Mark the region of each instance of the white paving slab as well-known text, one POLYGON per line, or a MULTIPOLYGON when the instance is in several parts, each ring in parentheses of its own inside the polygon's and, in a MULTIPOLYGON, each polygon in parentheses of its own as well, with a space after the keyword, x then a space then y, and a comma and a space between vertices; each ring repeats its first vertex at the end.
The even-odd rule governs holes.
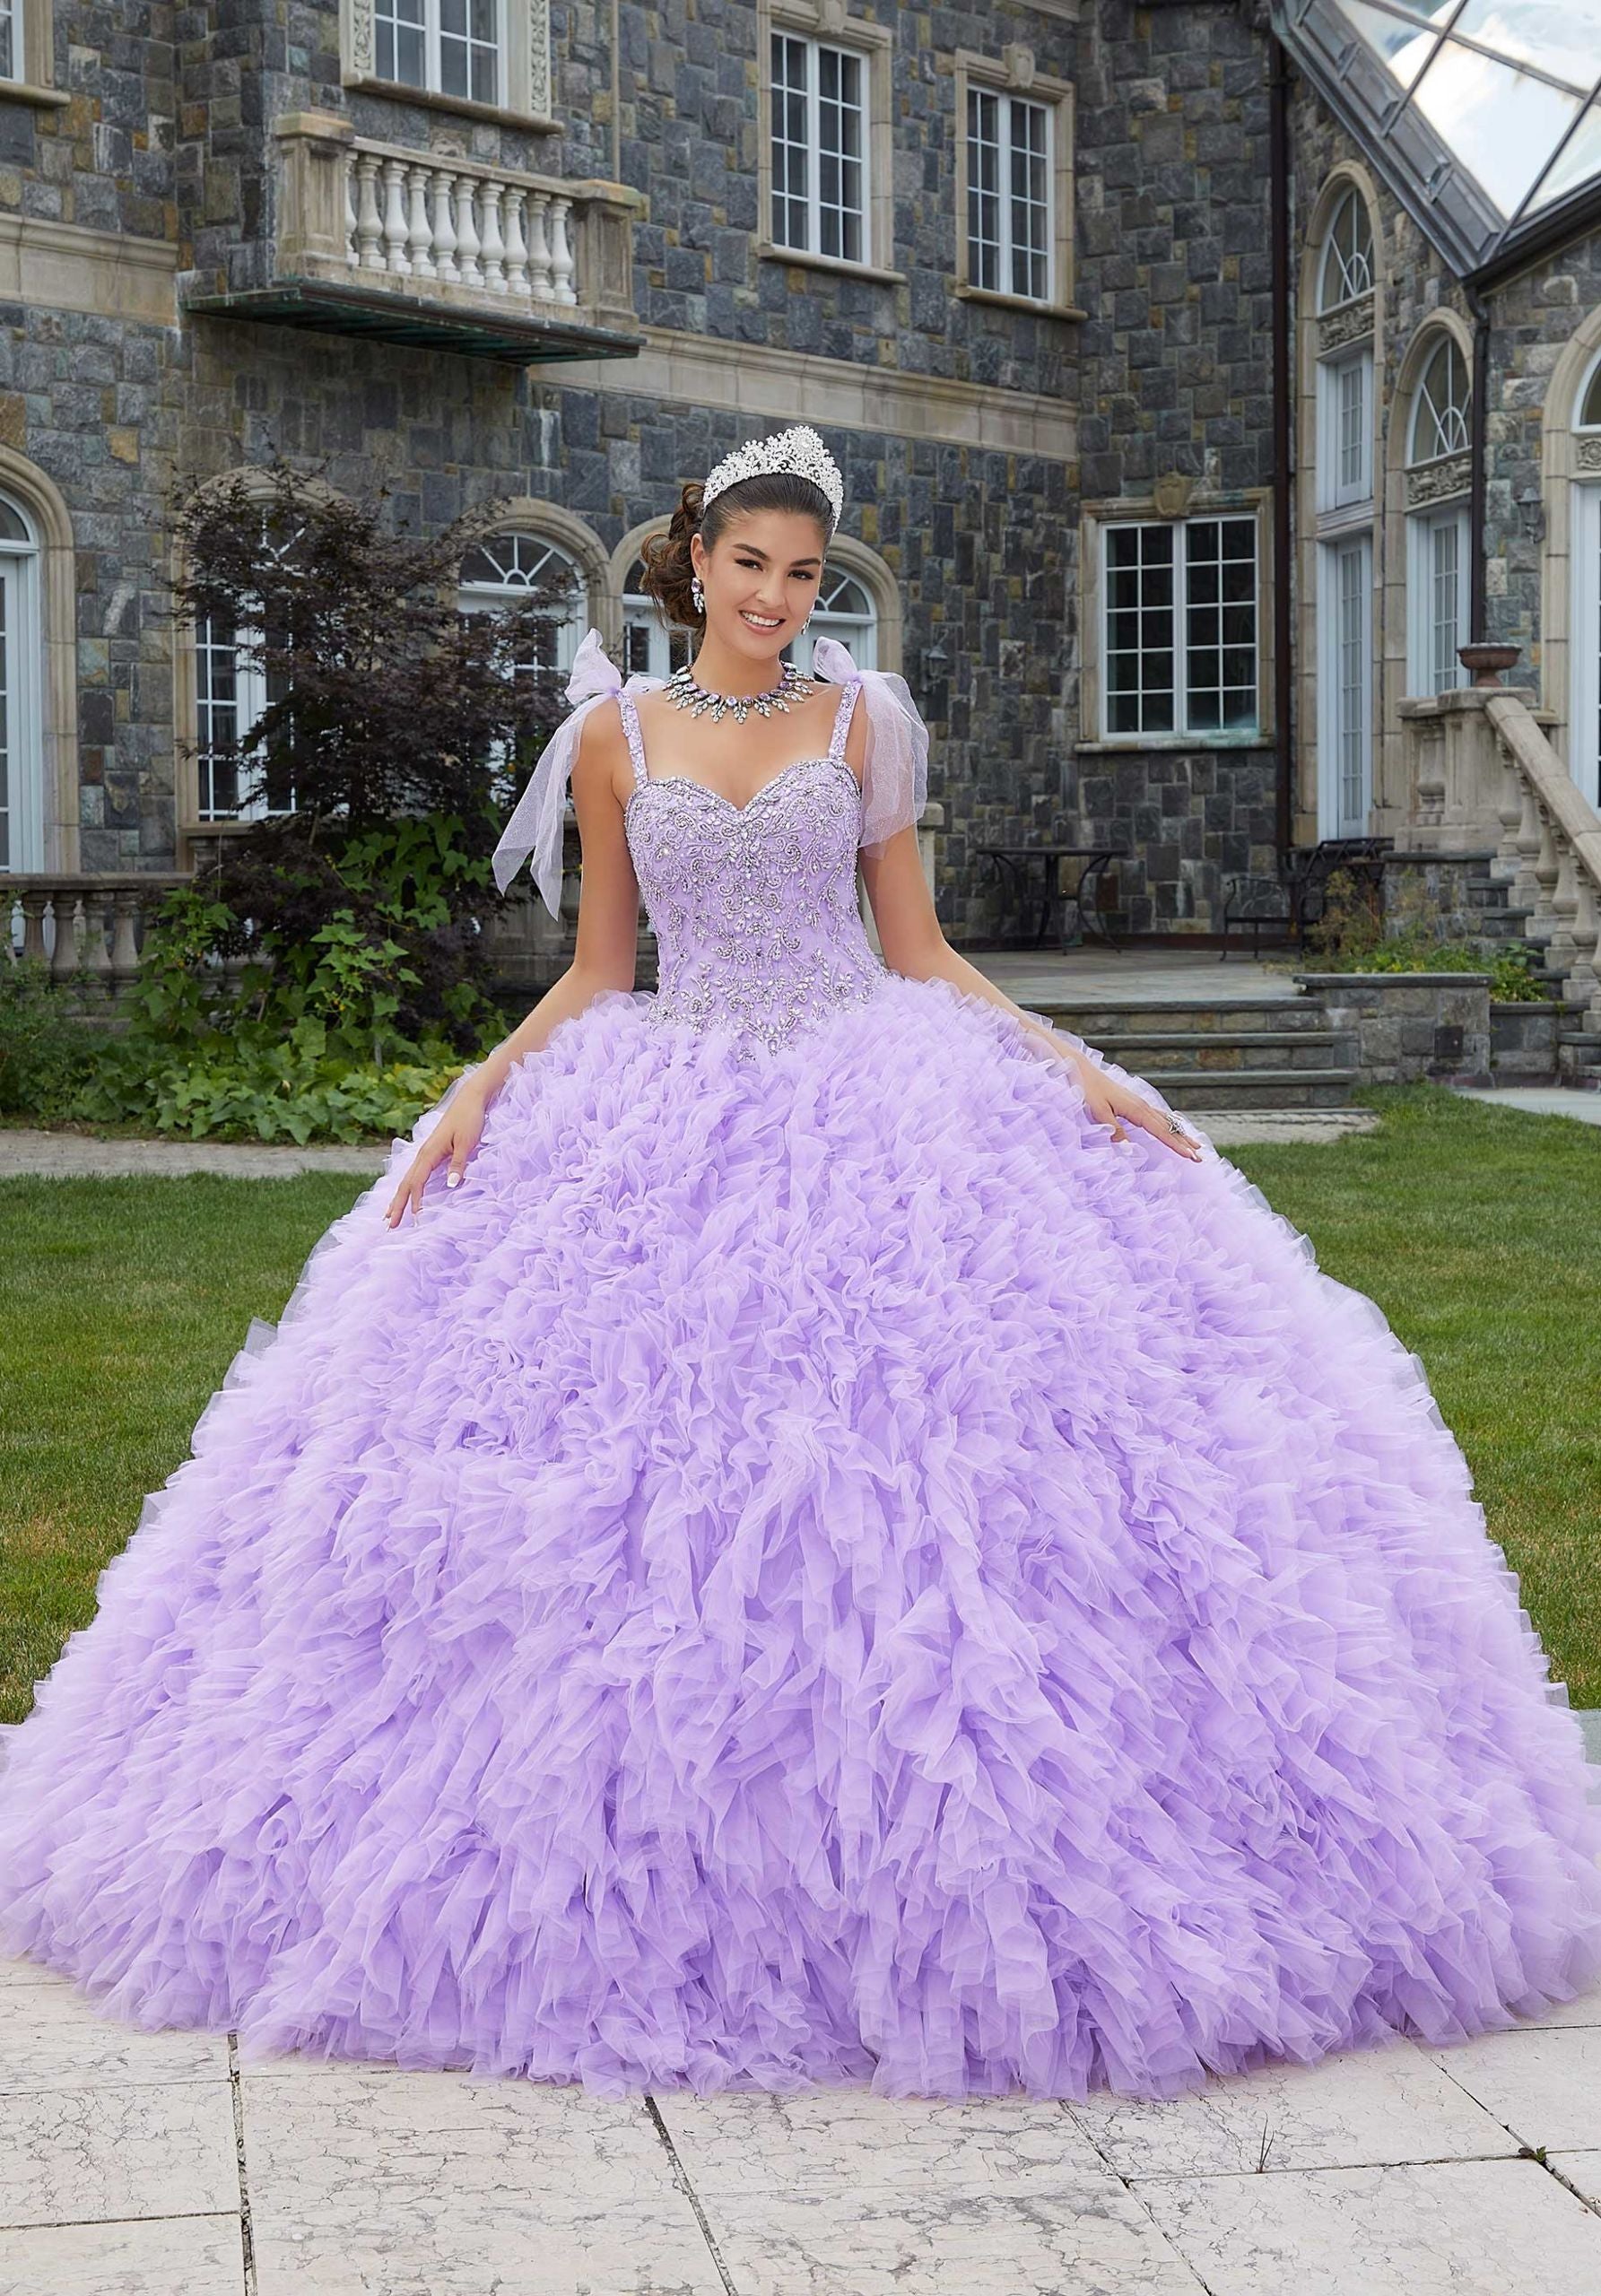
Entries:
POLYGON ((0 2105, 0 2229, 228 2213, 239 2207, 238 2166, 231 2100, 226 2084, 183 2082, 155 2087, 128 2085, 15 2092, 0 2105))
POLYGON ((840 2088, 784 2098, 740 2093, 706 2099, 665 2093, 656 2103, 691 2184, 700 2196, 879 2191, 1049 2191, 1075 2176, 1099 2177, 1104 2165, 1093 2144, 1058 2103, 1019 2098, 960 2102, 881 2097, 865 2089, 840 2088))
POLYGON ((1564 1117, 1589 1126, 1601 1126, 1601 1093, 1590 1089, 1548 1086, 1521 1087, 1452 1087, 1461 1096, 1526 1113, 1564 1117))
POLYGON ((1141 2181, 1135 2189, 1214 2296, 1595 2296, 1601 2288, 1601 2220, 1536 2161, 1513 2159, 1141 2181))
POLYGON ((736 2296, 1205 2296, 1202 2283, 1128 2191, 1110 2176, 1074 2175, 1049 2189, 948 2191, 918 2184, 897 2195, 882 2190, 746 2193, 701 2202, 736 2296))
POLYGON ((240 2223, 237 2214, 44 2228, 22 2231, 0 2231, 0 2296, 245 2296, 240 2223))
POLYGON ((1601 2211, 1601 2150, 1558 2151, 1547 2153, 1547 2161, 1555 2173, 1570 2184, 1592 2205, 1601 2211))
POLYGON ((1530 2147, 1601 2148, 1601 2028, 1580 2026, 1562 2028, 1524 2028, 1428 2052, 1460 2086, 1514 2134, 1519 2143, 1530 2147))
POLYGON ((77 1987, 53 1973, 44 1972, 31 1984, 20 1978, 0 1986, 0 2094, 61 2087, 196 2081, 227 2083, 229 2072, 226 2038, 185 2030, 149 2032, 100 2013, 77 1987))
POLYGON ((727 2296, 723 2281, 650 2110, 641 2099, 600 2100, 575 2088, 313 2064, 279 2071, 246 2068, 241 2077, 245 2139, 260 2296, 482 2296, 499 2286, 525 2296, 727 2296))
POLYGON ((1071 2108, 1075 2118, 1114 2168, 1129 2176, 1245 2173, 1515 2153, 1518 2146, 1498 2119, 1420 2049, 1403 2039, 1392 2046, 1341 2052, 1310 2066, 1283 2065, 1213 2079, 1203 2091, 1170 2101, 1144 2101, 1101 2094, 1071 2108))

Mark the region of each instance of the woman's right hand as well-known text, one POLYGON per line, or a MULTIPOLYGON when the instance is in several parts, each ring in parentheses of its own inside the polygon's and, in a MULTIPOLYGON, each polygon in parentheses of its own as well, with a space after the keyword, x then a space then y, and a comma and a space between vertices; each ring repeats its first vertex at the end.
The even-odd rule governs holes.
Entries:
POLYGON ((409 1203, 414 1221, 420 1215, 424 1187, 431 1173, 443 1162, 448 1161, 448 1187, 458 1185, 467 1161, 479 1142, 488 1102, 481 1092, 464 1083, 416 1152, 385 1215, 391 1230, 398 1225, 409 1203))

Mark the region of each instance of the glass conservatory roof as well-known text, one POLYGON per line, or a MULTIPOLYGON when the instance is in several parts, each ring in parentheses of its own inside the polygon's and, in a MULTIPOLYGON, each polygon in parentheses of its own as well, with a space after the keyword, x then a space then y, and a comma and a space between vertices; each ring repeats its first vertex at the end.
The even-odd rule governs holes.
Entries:
POLYGON ((1500 269, 1601 213, 1601 0, 1273 0, 1274 25, 1290 52, 1381 170, 1417 221, 1465 274, 1500 269))

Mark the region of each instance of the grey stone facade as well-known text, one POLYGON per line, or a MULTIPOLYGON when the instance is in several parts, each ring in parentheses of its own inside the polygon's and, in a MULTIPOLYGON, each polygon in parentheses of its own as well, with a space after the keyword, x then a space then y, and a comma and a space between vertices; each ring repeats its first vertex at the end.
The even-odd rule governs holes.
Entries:
MULTIPOLYGON (((41 590, 57 731, 74 751, 57 776, 46 866, 100 870, 184 865, 187 656, 165 615, 167 499, 175 484, 284 453, 352 490, 387 482, 396 518, 431 526, 494 496, 551 506, 591 535, 598 566, 730 446, 783 414, 819 420, 848 470, 846 533, 874 554, 898 604, 900 661, 934 726, 939 913, 958 943, 1005 935, 1019 923, 977 849, 987 842, 1088 839, 1121 845, 1116 914, 1133 933, 1207 932, 1227 874, 1272 865, 1275 762, 1270 739, 1108 744, 1089 722, 1083 509, 1125 504, 1142 516, 1159 481, 1188 479, 1192 510, 1254 511, 1272 490, 1267 52, 1260 9, 1246 4, 903 7, 866 0, 817 10, 819 28, 887 33, 886 219, 873 265, 835 269, 763 253, 760 112, 764 15, 753 0, 676 0, 664 7, 559 0, 550 8, 550 129, 352 84, 336 7, 248 0, 213 8, 53 0, 52 103, 0 93, 0 213, 67 285, 0 300, 0 481, 26 501, 29 468, 65 508, 72 560, 41 590), (455 348, 227 316, 279 278, 290 208, 278 128, 296 117, 333 124, 378 146, 643 196, 629 233, 637 354, 502 363, 455 348), (1071 306, 1043 312, 960 291, 956 171, 961 57, 1073 91, 1071 306)), ((1492 630, 1525 648, 1519 680, 1538 680, 1546 544, 1541 469, 1544 380, 1579 313, 1601 306, 1601 234, 1495 291, 1489 518, 1492 630)), ((1375 216, 1383 252, 1381 399, 1423 318, 1467 302, 1422 233, 1380 186, 1375 216)), ((1303 81, 1292 97, 1292 259, 1332 170, 1361 155, 1303 81)), ((1310 749, 1309 601, 1298 593, 1297 758, 1310 749)), ((1297 830, 1316 833, 1306 766, 1297 765, 1297 830)))

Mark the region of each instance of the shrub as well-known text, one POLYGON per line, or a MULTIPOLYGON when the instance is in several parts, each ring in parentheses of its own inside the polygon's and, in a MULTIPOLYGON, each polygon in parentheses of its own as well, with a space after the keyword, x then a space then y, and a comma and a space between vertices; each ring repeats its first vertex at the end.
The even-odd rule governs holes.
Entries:
POLYGON ((1492 1002, 1543 1001, 1551 992, 1535 970, 1539 951, 1523 943, 1480 942, 1446 936, 1440 905, 1421 883, 1408 878, 1386 912, 1378 910, 1370 890, 1348 870, 1331 872, 1323 913, 1308 929, 1305 940, 1320 970, 1337 972, 1482 971, 1489 974, 1492 1002))

